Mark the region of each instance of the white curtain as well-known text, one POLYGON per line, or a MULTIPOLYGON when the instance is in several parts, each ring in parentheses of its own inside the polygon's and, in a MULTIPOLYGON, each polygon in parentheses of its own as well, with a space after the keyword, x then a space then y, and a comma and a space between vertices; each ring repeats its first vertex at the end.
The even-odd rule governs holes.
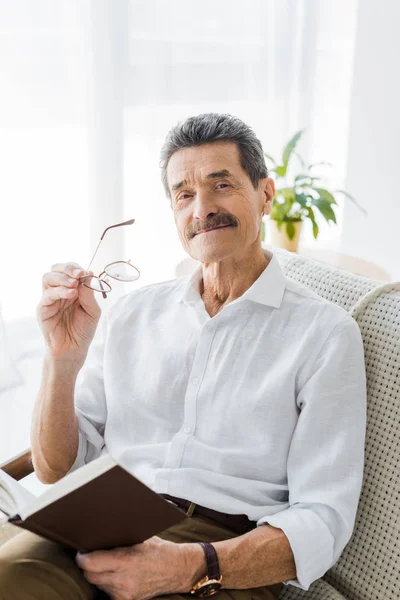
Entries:
MULTIPOLYGON (((185 256, 160 182, 159 153, 166 134, 176 122, 208 110, 235 114, 253 127, 268 154, 279 156, 286 141, 297 129, 308 127, 299 149, 308 161, 326 160, 333 163, 331 183, 336 187, 342 185, 345 171, 348 121, 357 0, 320 1, 316 0, 170 0, 0 0, 0 105, 1 301, 6 321, 34 314, 41 295, 41 277, 55 262, 76 261, 86 268, 104 227, 133 217, 137 220, 132 226, 108 232, 93 268, 99 272, 108 261, 130 258, 141 271, 141 278, 131 285, 116 284, 105 305, 110 306, 120 295, 145 284, 174 277, 176 264, 185 256)), ((339 242, 341 228, 322 224, 321 234, 316 243, 327 246, 339 242)), ((315 244, 310 229, 306 228, 304 243, 315 244)))
MULTIPOLYGON (((110 225, 135 217, 136 224, 108 231, 92 268, 98 274, 109 261, 129 258, 141 270, 141 278, 133 284, 115 284, 106 302, 99 294, 101 308, 106 311, 118 297, 137 287, 174 277, 176 264, 185 257, 160 180, 159 153, 168 129, 189 116, 210 111, 226 112, 236 115, 253 127, 266 152, 278 157, 286 141, 300 128, 308 127, 299 149, 308 162, 323 160, 333 162, 331 185, 342 187, 345 173, 349 107, 357 0, 169 0, 0 0, 0 304, 7 327, 0 332, 0 354, 10 358, 10 368, 5 365, 0 386, 0 462, 29 446, 31 411, 40 385, 42 349, 35 313, 42 292, 41 277, 54 263, 74 261, 86 268, 103 230, 110 225)), ((338 212, 339 226, 321 224, 321 235, 315 243, 309 227, 304 232, 303 244, 335 245, 340 242, 342 206, 338 212)))

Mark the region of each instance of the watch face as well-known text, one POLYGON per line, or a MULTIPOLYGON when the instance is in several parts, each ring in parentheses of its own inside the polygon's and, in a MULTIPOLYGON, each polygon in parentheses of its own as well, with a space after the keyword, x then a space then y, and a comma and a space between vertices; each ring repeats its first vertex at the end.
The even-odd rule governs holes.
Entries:
POLYGON ((196 590, 196 596, 201 597, 206 597, 214 594, 218 591, 219 591, 221 587, 221 583, 215 582, 205 584, 196 590))

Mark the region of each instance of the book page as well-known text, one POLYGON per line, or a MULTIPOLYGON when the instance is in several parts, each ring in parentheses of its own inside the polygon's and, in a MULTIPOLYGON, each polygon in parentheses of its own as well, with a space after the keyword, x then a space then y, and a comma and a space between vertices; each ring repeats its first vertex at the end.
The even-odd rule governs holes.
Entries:
POLYGON ((21 507, 19 514, 24 519, 58 499, 77 489, 118 464, 110 455, 105 454, 76 470, 70 473, 57 482, 53 484, 51 488, 36 498, 32 497, 34 501, 21 507))
POLYGON ((0 510, 8 516, 13 516, 16 514, 21 514, 23 507, 32 503, 36 497, 23 487, 20 483, 10 476, 4 471, 0 469, 0 510))

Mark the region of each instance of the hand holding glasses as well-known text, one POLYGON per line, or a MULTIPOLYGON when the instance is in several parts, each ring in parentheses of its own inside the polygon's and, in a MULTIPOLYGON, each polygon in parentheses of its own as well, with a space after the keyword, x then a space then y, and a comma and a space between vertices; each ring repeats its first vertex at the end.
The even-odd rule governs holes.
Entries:
MULTIPOLYGON (((105 275, 119 281, 132 282, 136 280, 140 277, 140 272, 130 261, 119 261, 113 262, 107 265, 99 276, 90 275, 86 275, 79 278, 80 283, 95 291, 102 292, 103 298, 107 298, 107 294, 112 290, 111 286, 103 276, 105 275)), ((134 223, 135 219, 131 219, 131 220, 111 226, 105 229, 101 237, 98 245, 86 271, 88 271, 94 259, 101 242, 109 229, 125 225, 130 225, 134 223)))

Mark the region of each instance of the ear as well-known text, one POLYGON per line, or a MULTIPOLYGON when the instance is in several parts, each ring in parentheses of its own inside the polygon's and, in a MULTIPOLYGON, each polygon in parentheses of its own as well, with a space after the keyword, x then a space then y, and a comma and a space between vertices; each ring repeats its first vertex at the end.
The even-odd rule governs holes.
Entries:
POLYGON ((264 201, 263 208, 263 213, 268 215, 271 211, 272 207, 272 203, 275 195, 275 184, 274 180, 270 177, 269 177, 262 180, 263 197, 264 201))

